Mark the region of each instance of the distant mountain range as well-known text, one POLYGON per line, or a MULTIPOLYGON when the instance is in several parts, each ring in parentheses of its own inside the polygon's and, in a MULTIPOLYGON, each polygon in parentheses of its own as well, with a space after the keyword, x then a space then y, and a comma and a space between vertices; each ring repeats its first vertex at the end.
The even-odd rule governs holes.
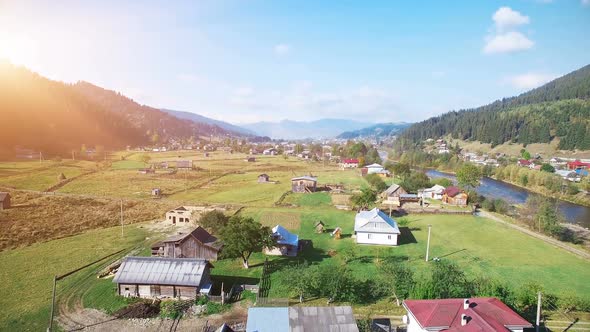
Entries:
POLYGON ((443 137, 451 134, 453 138, 491 143, 492 147, 508 142, 519 143, 525 145, 535 143, 548 143, 555 139, 559 141, 558 150, 590 150, 590 64, 532 90, 515 97, 505 98, 477 108, 449 112, 415 124, 405 130, 398 141, 400 149, 406 149, 425 139, 443 137))
POLYGON ((372 126, 356 130, 344 132, 337 136, 337 138, 344 139, 367 138, 379 138, 397 135, 401 133, 405 129, 411 125, 411 123, 400 122, 402 123, 384 123, 376 124, 372 126))
POLYGON ((373 125, 373 123, 342 119, 322 119, 313 121, 299 121, 285 120, 278 122, 261 122, 246 124, 241 124, 239 126, 255 132, 259 135, 266 136, 273 138, 295 139, 312 138, 330 138, 335 137, 343 132, 348 131, 355 130, 373 125))
POLYGON ((247 135, 256 135, 258 134, 254 131, 226 122, 209 118, 201 115, 190 112, 170 110, 168 109, 162 109, 160 110, 178 118, 188 120, 198 123, 202 123, 217 126, 228 131, 242 134, 247 135))

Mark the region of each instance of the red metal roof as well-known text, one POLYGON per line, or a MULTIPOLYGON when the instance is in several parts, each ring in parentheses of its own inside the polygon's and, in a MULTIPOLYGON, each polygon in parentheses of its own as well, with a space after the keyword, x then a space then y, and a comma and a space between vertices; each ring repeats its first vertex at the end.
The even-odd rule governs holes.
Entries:
POLYGON ((531 164, 531 162, 529 160, 521 159, 517 161, 519 162, 518 163, 521 165, 527 165, 527 166, 531 164))
POLYGON ((448 186, 443 192, 443 194, 447 194, 448 196, 453 197, 460 193, 461 191, 458 187, 452 186, 448 186))
POLYGON ((344 159, 344 161, 342 162, 350 164, 354 163, 358 164, 359 163, 358 159, 344 159))
POLYGON ((590 163, 581 162, 580 160, 575 160, 577 161, 569 162, 568 161, 568 166, 571 167, 590 167, 590 163))
POLYGON ((530 323, 520 316, 501 301, 496 298, 469 298, 469 307, 465 310, 463 304, 465 299, 416 300, 405 300, 403 304, 411 316, 413 316, 424 329, 433 328, 438 328, 445 331, 459 331, 463 332, 480 331, 509 331, 509 327, 513 328, 517 327, 520 328, 533 327, 530 323), (468 317, 465 325, 461 325, 461 318, 464 313, 468 317))

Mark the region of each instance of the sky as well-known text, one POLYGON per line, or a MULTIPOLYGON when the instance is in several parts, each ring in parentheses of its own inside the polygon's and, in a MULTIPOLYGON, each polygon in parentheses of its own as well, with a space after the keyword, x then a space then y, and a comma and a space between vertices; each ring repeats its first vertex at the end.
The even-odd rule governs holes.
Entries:
POLYGON ((0 56, 52 79, 68 82, 83 80, 125 94, 141 104, 196 113, 232 123, 290 120, 309 121, 324 118, 340 118, 376 122, 414 122, 452 110, 479 106, 503 97, 516 95, 590 63, 590 0, 541 0, 391 1, 238 1, 226 0, 204 1, 56 1, 0 0, 0 56))

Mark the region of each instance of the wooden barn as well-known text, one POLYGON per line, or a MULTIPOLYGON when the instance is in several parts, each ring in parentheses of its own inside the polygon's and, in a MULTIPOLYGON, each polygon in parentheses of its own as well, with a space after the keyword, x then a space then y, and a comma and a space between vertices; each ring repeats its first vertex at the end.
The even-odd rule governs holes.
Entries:
POLYGON ((453 186, 449 186, 443 191, 442 202, 451 205, 466 207, 468 202, 468 194, 463 191, 457 187, 453 186))
POLYGON ((296 193, 300 193, 315 192, 317 187, 317 179, 316 177, 308 176, 304 176, 300 177, 296 177, 291 179, 292 185, 292 191, 296 193))
POLYGON ((270 180, 270 176, 266 174, 260 174, 258 177, 258 183, 268 183, 270 180))
POLYGON ((190 160, 180 160, 176 161, 176 168, 180 170, 191 170, 192 168, 192 161, 190 160))
POLYGON ((9 209, 11 206, 11 197, 9 193, 7 192, 0 192, 0 211, 2 210, 9 209))
POLYGON ((222 243, 214 236, 210 234, 203 228, 199 226, 190 233, 179 233, 153 245, 152 246, 152 256, 174 258, 193 258, 204 259, 209 261, 213 260, 217 260, 220 251, 222 247, 222 243))
POLYGON ((214 267, 207 261, 200 259, 180 259, 156 257, 135 257, 129 256, 124 258, 113 280, 117 285, 117 293, 122 296, 129 297, 154 298, 169 298, 194 299, 199 293, 204 294, 208 294, 212 286, 210 275, 210 269, 214 267))

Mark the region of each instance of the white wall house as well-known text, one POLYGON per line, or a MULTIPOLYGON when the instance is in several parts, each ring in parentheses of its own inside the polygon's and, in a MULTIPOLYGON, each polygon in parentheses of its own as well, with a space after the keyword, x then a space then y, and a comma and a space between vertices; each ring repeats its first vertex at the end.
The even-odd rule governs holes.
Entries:
POLYGON ((367 211, 362 211, 357 214, 355 218, 355 227, 354 227, 356 242, 360 244, 370 244, 394 246, 398 245, 398 237, 400 232, 396 222, 386 214, 382 212, 379 209, 375 208, 373 210, 367 211))
POLYGON ((431 199, 442 200, 443 193, 445 189, 446 188, 442 186, 437 184, 430 188, 427 188, 422 191, 422 198, 427 199, 431 199))
POLYGON ((165 213, 165 222, 174 225, 185 225, 193 221, 197 222, 201 215, 206 212, 211 211, 216 209, 211 207, 197 206, 181 206, 169 211, 165 213))

